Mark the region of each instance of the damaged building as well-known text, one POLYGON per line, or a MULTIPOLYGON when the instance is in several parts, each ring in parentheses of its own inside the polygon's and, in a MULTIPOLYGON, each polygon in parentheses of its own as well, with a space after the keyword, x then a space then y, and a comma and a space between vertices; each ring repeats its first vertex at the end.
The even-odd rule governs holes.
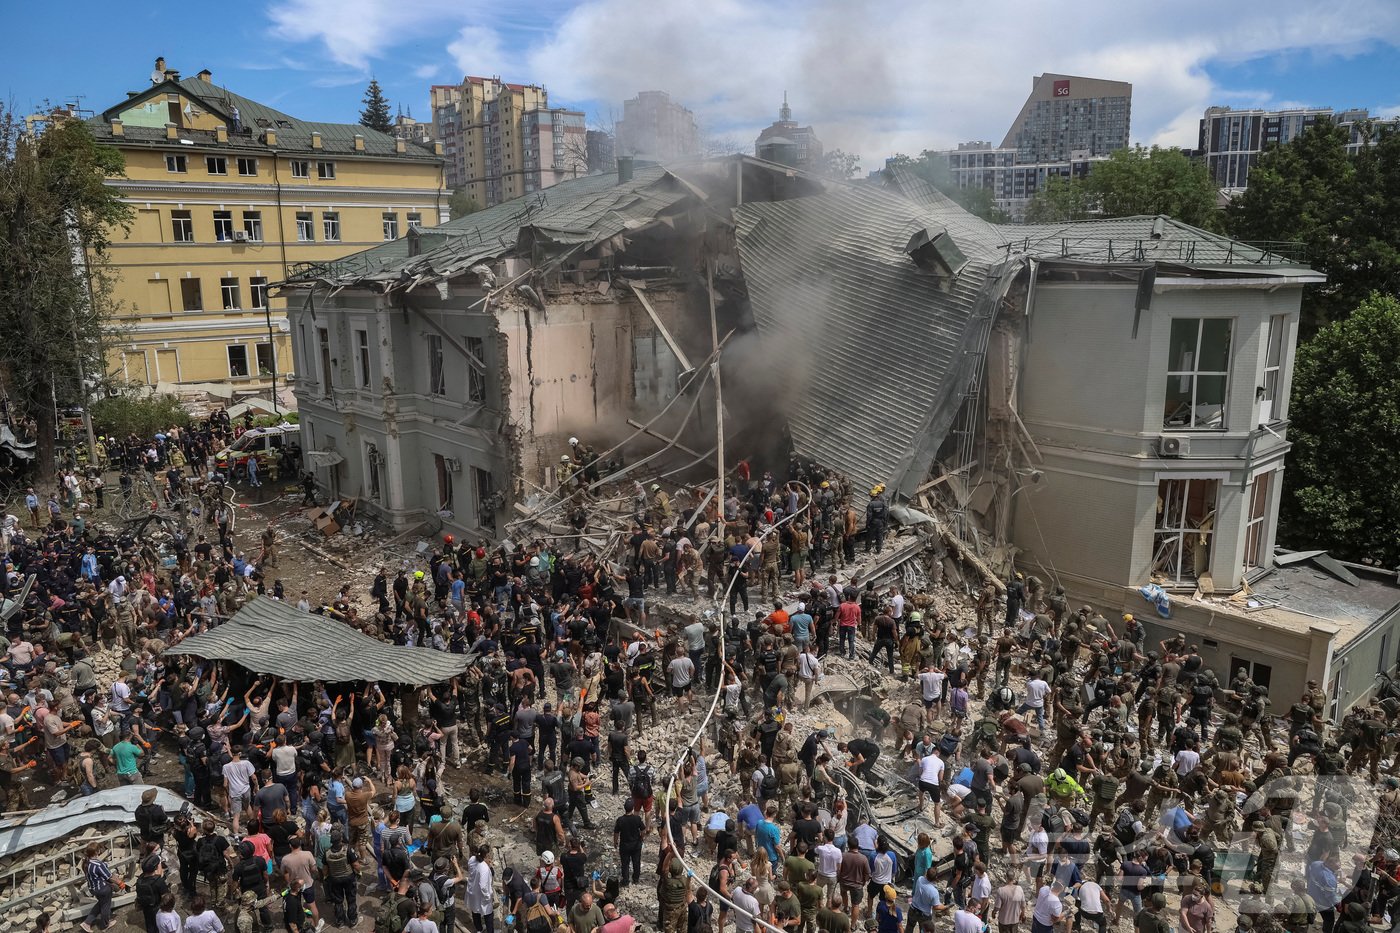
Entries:
POLYGON ((618 174, 578 178, 338 261, 306 268, 286 283, 304 447, 323 487, 402 531, 438 520, 446 532, 488 538, 508 537, 519 514, 548 499, 571 438, 681 481, 708 471, 715 449, 714 360, 722 382, 728 456, 781 474, 790 454, 848 475, 857 490, 884 482, 900 504, 929 515, 998 577, 1018 570, 1064 586, 1074 600, 1150 618, 1152 639, 1184 631, 1215 670, 1245 667, 1286 701, 1316 678, 1349 704, 1395 661, 1400 594, 1393 579, 1316 554, 1279 556, 1274 542, 1287 439, 1287 406, 1302 286, 1322 279, 1284 246, 1248 246, 1159 216, 1005 228, 975 218, 918 179, 896 169, 869 183, 832 182, 755 158, 740 156, 660 167, 619 160, 618 174), (1150 583, 1162 589, 1154 605, 1139 593, 1150 583))

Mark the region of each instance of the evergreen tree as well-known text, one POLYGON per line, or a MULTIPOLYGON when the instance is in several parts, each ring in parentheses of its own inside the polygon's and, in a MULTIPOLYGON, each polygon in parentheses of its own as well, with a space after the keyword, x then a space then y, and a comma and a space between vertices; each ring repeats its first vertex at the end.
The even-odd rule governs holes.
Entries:
POLYGON ((390 106, 377 79, 372 77, 362 100, 365 106, 360 115, 360 125, 385 133, 393 133, 393 123, 390 113, 390 106))

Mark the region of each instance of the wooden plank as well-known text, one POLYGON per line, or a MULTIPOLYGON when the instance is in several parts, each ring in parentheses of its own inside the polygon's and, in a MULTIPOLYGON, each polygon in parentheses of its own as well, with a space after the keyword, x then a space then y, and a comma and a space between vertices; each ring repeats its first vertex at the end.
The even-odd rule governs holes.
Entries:
POLYGON ((634 283, 628 282, 630 288, 654 323, 663 339, 681 364, 684 371, 690 371, 695 369, 651 305, 640 288, 634 283))
POLYGON ((937 478, 926 483, 914 490, 914 495, 918 495, 932 489, 937 486, 947 481, 954 476, 960 473, 969 472, 977 466, 979 461, 975 460, 968 464, 955 470, 945 473, 937 478))

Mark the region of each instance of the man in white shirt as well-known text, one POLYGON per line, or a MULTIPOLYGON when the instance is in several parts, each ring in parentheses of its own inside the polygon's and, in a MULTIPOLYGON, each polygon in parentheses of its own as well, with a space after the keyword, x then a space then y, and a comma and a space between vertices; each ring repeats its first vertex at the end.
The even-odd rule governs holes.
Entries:
POLYGON ((900 592, 897 585, 892 585, 890 590, 889 599, 889 615, 897 622, 901 621, 903 617, 905 604, 905 598, 900 592))
POLYGON ((757 889, 757 881, 750 876, 744 883, 743 887, 733 892, 732 900, 737 909, 732 913, 738 933, 753 933, 755 928, 754 917, 760 912, 760 905, 753 892, 757 889))
POLYGON ((1039 890, 1032 915, 1032 933, 1051 933, 1063 914, 1063 906, 1059 896, 1064 887, 1060 881, 1056 880, 1049 885, 1042 886, 1039 890))
POLYGON ((1037 673, 1031 675, 1026 684, 1025 699, 1018 709, 1018 714, 1033 710, 1036 716, 1038 729, 1043 733, 1045 728, 1044 706, 1046 697, 1050 691, 1050 685, 1037 673))
POLYGON ((824 841, 814 849, 817 874, 816 883, 823 887, 826 900, 838 893, 838 883, 837 876, 843 853, 834 844, 831 832, 827 830, 824 835, 824 841))
POLYGON ((1185 748, 1176 753, 1174 760, 1174 769, 1179 777, 1184 777, 1192 772, 1199 766, 1201 758, 1200 754, 1192 748, 1185 748))
POLYGON ((1086 928, 1091 925, 1100 933, 1105 933, 1104 898, 1104 891, 1097 882, 1090 880, 1084 880, 1077 889, 1078 909, 1078 918, 1081 926, 1086 928))
POLYGON ((822 674, 822 666, 816 654, 805 646, 803 650, 798 657, 798 676, 803 688, 803 709, 809 708, 812 692, 815 684, 820 678, 822 674))
POLYGON ((921 689, 921 696, 925 712, 925 724, 931 727, 942 714, 943 704, 942 699, 947 676, 945 671, 930 662, 918 676, 921 689))
POLYGON ((974 913, 964 908, 957 908, 954 913, 954 933, 981 933, 984 925, 981 919, 974 913))
POLYGON ((930 796, 934 804, 934 825, 941 823, 941 786, 945 765, 937 748, 919 761, 919 808, 923 808, 925 794, 930 796))
POLYGON ((222 767, 225 788, 228 799, 233 831, 234 835, 241 835, 240 816, 251 790, 255 769, 252 763, 242 759, 240 747, 230 745, 231 760, 222 767))
POLYGON ((123 679, 119 678, 112 682, 111 689, 110 709, 116 714, 123 715, 130 711, 130 688, 123 679))
POLYGON ((695 674, 695 665, 688 655, 681 654, 669 661, 668 668, 669 682, 672 695, 677 698, 678 708, 683 713, 688 712, 691 692, 691 683, 695 674))

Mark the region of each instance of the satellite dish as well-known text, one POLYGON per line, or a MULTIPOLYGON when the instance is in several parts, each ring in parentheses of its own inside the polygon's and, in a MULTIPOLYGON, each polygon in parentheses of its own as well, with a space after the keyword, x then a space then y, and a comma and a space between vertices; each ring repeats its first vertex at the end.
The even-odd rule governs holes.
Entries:
POLYGON ((150 76, 150 80, 153 85, 159 84, 163 82, 165 77, 164 72, 157 70, 153 70, 150 76))

